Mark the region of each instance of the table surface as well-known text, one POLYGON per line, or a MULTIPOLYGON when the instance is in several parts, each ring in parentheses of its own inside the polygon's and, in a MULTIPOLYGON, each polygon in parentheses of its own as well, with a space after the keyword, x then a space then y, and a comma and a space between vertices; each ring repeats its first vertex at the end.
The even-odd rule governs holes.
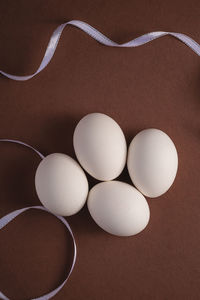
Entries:
MULTIPOLYGON (((59 300, 112 300, 195 300, 200 299, 199 285, 200 281, 200 198, 199 170, 200 124, 200 64, 199 57, 182 43, 171 37, 164 37, 146 45, 133 49, 119 49, 102 46, 80 30, 73 27, 69 27, 65 29, 53 60, 46 69, 34 78, 26 82, 16 82, 0 76, 0 137, 20 139, 36 147, 45 154, 56 152, 66 153, 75 157, 72 142, 73 131, 80 118, 90 112, 103 112, 114 118, 122 127, 129 143, 135 134, 145 128, 155 127, 164 131, 174 140, 179 156, 179 167, 177 177, 173 186, 167 193, 156 199, 147 199, 151 210, 151 217, 149 225, 142 233, 132 237, 122 238, 109 235, 98 227, 91 218, 86 207, 77 215, 67 218, 75 235, 78 248, 78 256, 75 268, 68 282, 54 299, 59 300)), ((67 0, 31 1, 15 1, 8 0, 0 2, 0 69, 13 74, 24 75, 33 73, 39 65, 52 32, 60 23, 74 19, 86 21, 117 42, 125 42, 144 33, 157 30, 181 32, 187 34, 200 43, 199 15, 200 9, 200 1, 143 1, 102 0, 96 1, 67 0)), ((63 225, 54 217, 44 212, 29 211, 15 220, 0 233, 0 290, 12 299, 20 300, 33 298, 52 290, 64 279, 70 267, 73 249, 71 240, 63 225)), ((0 197, 0 217, 18 208, 39 204, 34 188, 34 174, 40 159, 32 152, 17 145, 1 144, 0 197)), ((126 169, 118 179, 130 183, 126 169)), ((90 187, 97 183, 89 177, 90 187)))

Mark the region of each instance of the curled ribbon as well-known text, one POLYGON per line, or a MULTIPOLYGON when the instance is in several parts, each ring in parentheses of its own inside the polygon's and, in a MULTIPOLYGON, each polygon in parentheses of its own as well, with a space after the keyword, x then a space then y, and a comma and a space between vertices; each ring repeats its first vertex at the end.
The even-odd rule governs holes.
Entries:
MULTIPOLYGON (((39 297, 32 299, 33 300, 46 300, 50 299, 56 295, 62 288, 65 284, 70 276, 73 270, 76 260, 77 253, 77 249, 75 239, 72 231, 70 226, 64 217, 58 216, 54 214, 53 215, 61 221, 65 226, 68 230, 71 236, 73 241, 74 253, 72 264, 69 272, 66 278, 60 285, 60 286, 55 289, 49 293, 39 297)), ((42 206, 31 206, 29 207, 28 207, 16 210, 8 214, 0 219, 0 230, 2 229, 18 216, 24 212, 30 209, 37 209, 45 211, 52 214, 52 213, 42 206)), ((37 154, 38 154, 41 159, 45 158, 44 157, 38 150, 27 144, 23 142, 16 140, 4 139, 0 139, 0 142, 7 142, 16 143, 22 145, 31 149, 37 154)), ((9 300, 8 296, 7 298, 0 290, 0 299, 5 300, 9 300)))
POLYGON ((160 37, 168 35, 172 36, 184 43, 193 50, 196 54, 200 56, 200 45, 194 40, 188 36, 184 34, 180 33, 170 32, 159 31, 147 33, 128 42, 127 43, 119 44, 111 40, 96 29, 90 25, 84 22, 77 20, 73 20, 62 24, 56 28, 51 37, 45 52, 44 56, 40 65, 36 72, 34 74, 26 76, 18 76, 7 73, 1 70, 0 71, 1 74, 13 80, 21 81, 25 81, 35 76, 43 70, 49 63, 53 57, 63 30, 67 25, 71 25, 80 29, 89 35, 100 43, 106 46, 113 47, 123 47, 127 48, 132 47, 136 47, 140 46, 160 37))

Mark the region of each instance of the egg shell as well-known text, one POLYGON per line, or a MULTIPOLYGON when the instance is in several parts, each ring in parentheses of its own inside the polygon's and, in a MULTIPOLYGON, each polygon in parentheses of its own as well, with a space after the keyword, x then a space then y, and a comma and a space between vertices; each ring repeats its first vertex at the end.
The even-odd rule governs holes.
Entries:
POLYGON ((73 142, 76 155, 79 162, 82 166, 90 175, 99 180, 106 181, 111 180, 119 176, 123 169, 126 163, 127 151, 127 146, 125 138, 123 133, 120 127, 113 119, 106 115, 101 113, 91 113, 82 118, 76 127, 73 138, 73 142))
POLYGON ((53 153, 44 158, 40 163, 36 171, 35 180, 35 185, 37 194, 42 204, 50 211, 55 214, 63 216, 69 216, 74 214, 78 212, 84 205, 86 201, 88 193, 88 182, 86 176, 84 172, 77 162, 69 156, 59 153, 53 153))
POLYGON ((176 148, 173 142, 167 134, 162 131, 158 129, 145 129, 137 134, 133 139, 129 147, 127 163, 129 174, 131 178, 133 183, 140 192, 147 196, 152 198, 157 197, 165 193, 171 186, 176 176, 178 165, 178 157, 176 148))
POLYGON ((133 186, 123 182, 117 181, 111 181, 109 182, 103 182, 96 185, 90 190, 87 203, 89 211, 92 217, 97 224, 103 229, 109 233, 119 236, 129 236, 134 235, 142 231, 147 225, 149 221, 150 216, 150 212, 148 204, 146 200, 142 194, 137 190, 133 186))

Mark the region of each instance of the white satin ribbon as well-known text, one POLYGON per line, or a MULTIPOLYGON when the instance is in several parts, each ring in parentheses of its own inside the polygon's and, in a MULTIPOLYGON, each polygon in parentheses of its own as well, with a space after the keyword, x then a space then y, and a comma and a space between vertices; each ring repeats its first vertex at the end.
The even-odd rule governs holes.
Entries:
MULTIPOLYGON (((45 211, 52 214, 53 215, 57 218, 65 225, 69 232, 71 236, 73 241, 74 253, 72 264, 69 272, 66 278, 60 285, 60 286, 55 289, 49 293, 39 297, 32 299, 33 300, 47 300, 52 298, 53 297, 60 291, 67 281, 71 274, 75 265, 77 254, 77 249, 75 239, 72 231, 69 224, 68 223, 64 217, 58 216, 54 214, 53 214, 44 207, 42 206, 30 206, 32 207, 28 207, 16 210, 8 214, 0 219, 0 230, 2 229, 14 219, 21 214, 30 209, 37 209, 45 211)), ((44 157, 40 152, 31 146, 27 144, 17 140, 5 139, 0 139, 0 142, 9 142, 16 143, 22 145, 31 149, 43 159, 44 157)), ((8 296, 7 298, 0 290, 0 299, 7 300, 9 300, 8 296)))
POLYGON ((45 158, 44 157, 44 155, 38 151, 38 150, 31 146, 21 141, 12 139, 0 139, 0 142, 8 142, 22 145, 32 150, 37 154, 38 154, 41 159, 45 158))
POLYGON ((111 40, 96 29, 88 24, 84 22, 77 20, 73 20, 62 24, 56 28, 51 37, 45 52, 44 56, 40 65, 36 72, 34 74, 26 76, 18 76, 7 73, 1 70, 0 71, 1 74, 13 80, 22 81, 28 80, 35 76, 43 70, 48 64, 51 60, 54 54, 56 49, 63 30, 67 25, 71 25, 76 27, 80 29, 89 35, 100 43, 106 46, 113 47, 137 47, 147 43, 153 40, 163 36, 168 35, 172 36, 184 43, 193 50, 196 54, 200 56, 200 45, 194 40, 188 36, 184 34, 180 33, 170 32, 158 31, 145 34, 130 41, 126 43, 119 44, 111 40))

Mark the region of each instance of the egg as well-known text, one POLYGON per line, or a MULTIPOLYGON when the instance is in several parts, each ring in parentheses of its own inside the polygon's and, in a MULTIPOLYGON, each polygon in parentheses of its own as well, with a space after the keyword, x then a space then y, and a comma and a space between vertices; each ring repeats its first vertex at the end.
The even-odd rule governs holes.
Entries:
POLYGON ((78 160, 81 165, 90 175, 99 180, 104 181, 112 180, 119 176, 123 169, 126 163, 127 151, 127 147, 125 138, 123 133, 119 125, 110 117, 104 114, 100 113, 91 113, 82 118, 77 125, 75 129, 73 139, 74 149, 78 160))
POLYGON ((64 154, 58 153, 54 153, 45 157, 40 163, 36 171, 35 180, 35 185, 37 194, 42 204, 51 212, 57 215, 65 216, 69 216, 74 214, 78 212, 84 205, 86 201, 88 193, 88 182, 86 176, 84 172, 77 162, 69 156, 64 154))
POLYGON ((129 147, 127 163, 129 174, 131 178, 133 183, 138 190, 146 196, 153 198, 161 195, 165 193, 171 186, 175 179, 178 167, 178 157, 176 148, 173 142, 167 134, 162 131, 158 129, 147 129, 138 133, 133 139, 129 147))
POLYGON ((149 221, 150 216, 150 212, 148 204, 146 200, 142 194, 137 190, 133 186, 123 182, 117 181, 110 181, 108 182, 102 182, 96 185, 90 190, 87 203, 89 211, 92 217, 97 224, 105 231, 114 235, 121 236, 129 236, 134 235, 142 231, 147 225, 149 221))

